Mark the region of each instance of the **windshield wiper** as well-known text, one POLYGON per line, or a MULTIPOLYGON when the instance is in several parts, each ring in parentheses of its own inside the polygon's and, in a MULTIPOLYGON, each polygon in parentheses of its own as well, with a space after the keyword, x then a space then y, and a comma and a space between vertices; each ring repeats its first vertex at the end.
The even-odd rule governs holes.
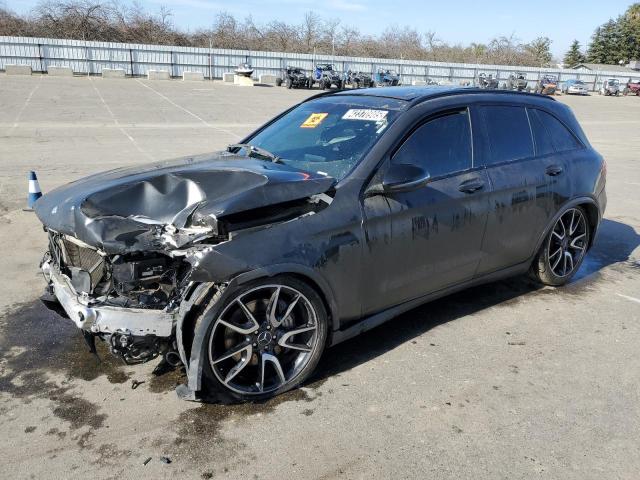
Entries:
POLYGON ((260 147, 255 146, 245 143, 239 143, 237 144, 231 144, 227 147, 227 151, 232 152, 230 151, 243 148, 248 151, 248 157, 254 156, 255 157, 269 160, 275 163, 283 163, 280 157, 260 147))

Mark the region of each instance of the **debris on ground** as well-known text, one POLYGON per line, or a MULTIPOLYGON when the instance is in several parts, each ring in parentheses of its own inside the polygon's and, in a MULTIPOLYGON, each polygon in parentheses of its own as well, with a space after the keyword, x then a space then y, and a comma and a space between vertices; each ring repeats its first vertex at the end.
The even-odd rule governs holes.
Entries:
POLYGON ((139 386, 144 383, 146 382, 144 381, 139 381, 134 379, 131 383, 131 389, 134 390, 139 386))

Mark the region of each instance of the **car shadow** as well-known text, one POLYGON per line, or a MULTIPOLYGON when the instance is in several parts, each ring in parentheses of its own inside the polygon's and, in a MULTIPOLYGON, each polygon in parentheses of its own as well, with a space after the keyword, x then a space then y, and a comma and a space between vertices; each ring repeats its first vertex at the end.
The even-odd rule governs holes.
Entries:
MULTIPOLYGON (((407 312, 374 329, 333 347, 325 353, 314 375, 308 380, 310 384, 345 371, 379 356, 427 332, 435 327, 490 307, 514 301, 523 295, 542 290, 554 292, 550 287, 545 288, 531 280, 526 275, 471 288, 434 301, 407 312)), ((640 244, 640 237, 631 226, 614 220, 604 219, 594 245, 585 259, 578 273, 569 285, 561 288, 556 292, 578 293, 581 286, 597 281, 601 270, 612 265, 618 265, 622 268, 640 269, 640 261, 630 261, 630 255, 640 244)))

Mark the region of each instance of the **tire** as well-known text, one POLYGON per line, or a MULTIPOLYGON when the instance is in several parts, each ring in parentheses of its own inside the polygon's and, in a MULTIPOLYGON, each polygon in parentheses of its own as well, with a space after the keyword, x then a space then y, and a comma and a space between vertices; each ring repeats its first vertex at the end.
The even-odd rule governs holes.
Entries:
POLYGON ((225 301, 220 304, 220 293, 214 296, 197 321, 197 325, 211 318, 209 329, 205 337, 205 354, 203 361, 202 393, 204 398, 229 403, 264 400, 299 386, 313 373, 325 348, 328 331, 328 316, 323 302, 317 292, 306 283, 290 276, 281 275, 249 282, 227 296, 225 301), (276 307, 275 314, 270 317, 271 307, 275 303, 276 307))
POLYGON ((292 81, 289 77, 288 79, 287 77, 286 84, 287 89, 291 89, 292 87, 293 82, 292 81))
POLYGON ((531 273, 534 279, 545 285, 554 286, 560 286, 569 282, 581 266, 588 249, 590 238, 590 226, 585 210, 581 207, 573 207, 564 211, 560 216, 545 239, 531 266, 531 273))
POLYGON ((277 78, 279 79, 276 79, 276 86, 280 87, 280 85, 281 87, 283 82, 281 78, 277 78))
POLYGON ((627 96, 629 92, 629 91, 626 87, 623 91, 623 96, 627 96))

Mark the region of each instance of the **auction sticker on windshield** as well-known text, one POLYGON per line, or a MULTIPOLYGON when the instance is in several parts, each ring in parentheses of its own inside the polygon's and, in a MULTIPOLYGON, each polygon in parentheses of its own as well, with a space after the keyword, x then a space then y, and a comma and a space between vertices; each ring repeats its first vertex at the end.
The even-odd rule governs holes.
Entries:
POLYGON ((343 115, 342 119, 347 120, 355 120, 372 121, 376 122, 384 120, 386 118, 388 111, 384 110, 362 109, 350 109, 343 115))
POLYGON ((328 113, 312 113, 300 126, 300 128, 315 128, 322 123, 322 122, 328 115, 328 113))

